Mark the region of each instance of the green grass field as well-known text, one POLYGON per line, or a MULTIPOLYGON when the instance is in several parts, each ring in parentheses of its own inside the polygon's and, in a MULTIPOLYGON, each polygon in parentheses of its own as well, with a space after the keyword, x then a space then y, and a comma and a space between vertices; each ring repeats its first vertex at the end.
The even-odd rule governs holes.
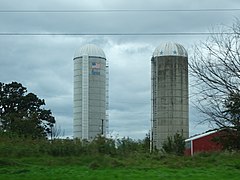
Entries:
POLYGON ((203 154, 199 154, 192 157, 170 155, 160 152, 149 153, 148 144, 134 141, 130 139, 123 139, 120 141, 121 145, 116 148, 115 141, 100 137, 89 144, 84 143, 79 140, 63 139, 57 139, 53 141, 41 139, 21 138, 17 136, 10 136, 3 133, 0 137, 0 180, 45 180, 59 180, 92 179, 94 180, 101 179, 105 180, 110 179, 121 179, 125 180, 132 179, 145 179, 149 180, 160 179, 194 180, 203 179, 219 180, 224 179, 229 180, 240 179, 240 153, 236 152, 232 153, 228 152, 203 154))
POLYGON ((101 179, 150 179, 182 179, 186 180, 191 179, 197 180, 198 179, 240 179, 240 154, 236 153, 232 154, 228 153, 216 153, 214 154, 203 154, 192 157, 181 157, 165 155, 138 155, 126 157, 112 157, 104 155, 102 156, 86 156, 78 157, 74 156, 64 157, 54 157, 50 156, 42 157, 3 158, 0 158, 0 180, 11 179, 16 180, 31 179, 38 180, 43 179, 58 180, 62 179, 66 180, 81 179, 94 179, 92 180, 101 179))

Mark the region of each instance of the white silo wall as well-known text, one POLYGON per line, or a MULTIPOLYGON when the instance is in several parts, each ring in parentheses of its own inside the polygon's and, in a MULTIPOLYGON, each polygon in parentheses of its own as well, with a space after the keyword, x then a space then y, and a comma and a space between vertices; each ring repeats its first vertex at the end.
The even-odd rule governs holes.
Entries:
POLYGON ((183 133, 183 136, 187 138, 189 136, 188 99, 188 61, 187 54, 181 54, 180 50, 182 51, 186 49, 178 49, 179 53, 173 48, 180 48, 172 44, 168 44, 161 49, 160 54, 155 54, 152 59, 152 124, 152 148, 161 149, 162 143, 166 140, 168 136, 172 136, 176 133, 183 133), (164 51, 174 51, 176 53, 170 54, 168 52, 164 55, 164 51))
POLYGON ((106 106, 107 102, 106 93, 106 58, 102 54, 101 49, 93 45, 87 45, 91 46, 83 50, 81 49, 79 53, 75 53, 74 62, 74 118, 73 122, 74 130, 74 138, 77 138, 91 140, 98 135, 102 134, 106 135, 106 106))

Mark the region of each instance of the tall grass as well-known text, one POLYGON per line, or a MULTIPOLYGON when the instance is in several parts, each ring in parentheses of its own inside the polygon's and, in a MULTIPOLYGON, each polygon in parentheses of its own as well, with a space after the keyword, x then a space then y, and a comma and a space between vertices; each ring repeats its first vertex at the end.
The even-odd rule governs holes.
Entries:
POLYGON ((43 139, 36 139, 17 137, 19 136, 2 133, 0 135, 0 157, 17 157, 38 156, 42 156, 47 155, 56 157, 59 156, 70 156, 93 155, 101 155, 120 156, 125 157, 134 154, 148 152, 148 147, 145 142, 141 141, 135 141, 129 138, 126 138, 114 140, 99 136, 94 139, 94 140, 90 142, 86 141, 82 141, 79 139, 55 139, 51 140, 43 139))

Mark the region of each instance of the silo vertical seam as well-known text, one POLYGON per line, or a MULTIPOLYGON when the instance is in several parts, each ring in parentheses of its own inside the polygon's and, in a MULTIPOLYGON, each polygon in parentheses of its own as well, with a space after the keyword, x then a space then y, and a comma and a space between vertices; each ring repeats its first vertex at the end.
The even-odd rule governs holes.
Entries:
POLYGON ((89 92, 89 58, 87 55, 84 55, 82 59, 82 88, 83 86, 82 95, 82 139, 88 139, 88 116, 89 92))
POLYGON ((151 66, 151 89, 152 87, 151 94, 151 105, 152 103, 151 108, 151 124, 150 139, 150 152, 152 152, 153 148, 153 130, 154 132, 153 127, 154 127, 153 124, 154 114, 153 116, 154 112, 154 89, 156 89, 152 86, 154 86, 154 65, 153 60, 154 60, 152 57, 151 66))
POLYGON ((106 84, 106 97, 105 99, 106 103, 105 101, 106 105, 106 115, 105 119, 106 118, 105 124, 106 132, 106 136, 109 132, 109 64, 106 58, 106 78, 105 76, 106 84))

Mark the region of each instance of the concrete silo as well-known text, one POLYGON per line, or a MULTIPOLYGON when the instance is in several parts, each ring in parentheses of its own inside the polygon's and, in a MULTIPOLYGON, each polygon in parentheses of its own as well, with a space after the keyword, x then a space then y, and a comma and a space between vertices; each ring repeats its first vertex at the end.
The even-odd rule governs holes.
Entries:
POLYGON ((151 148, 161 149, 162 143, 166 140, 168 136, 172 136, 176 133, 183 133, 183 136, 187 138, 189 136, 188 103, 188 56, 186 51, 182 45, 175 43, 168 42, 170 43, 164 43, 157 47, 154 52, 151 60, 152 94, 152 118, 151 122, 152 130, 152 141, 151 148))
POLYGON ((82 47, 76 51, 73 59, 74 63, 74 110, 73 120, 74 138, 77 138, 91 140, 98 135, 106 135, 108 124, 108 112, 107 114, 108 106, 108 66, 106 58, 104 53, 102 49, 92 44, 89 44, 82 47))

